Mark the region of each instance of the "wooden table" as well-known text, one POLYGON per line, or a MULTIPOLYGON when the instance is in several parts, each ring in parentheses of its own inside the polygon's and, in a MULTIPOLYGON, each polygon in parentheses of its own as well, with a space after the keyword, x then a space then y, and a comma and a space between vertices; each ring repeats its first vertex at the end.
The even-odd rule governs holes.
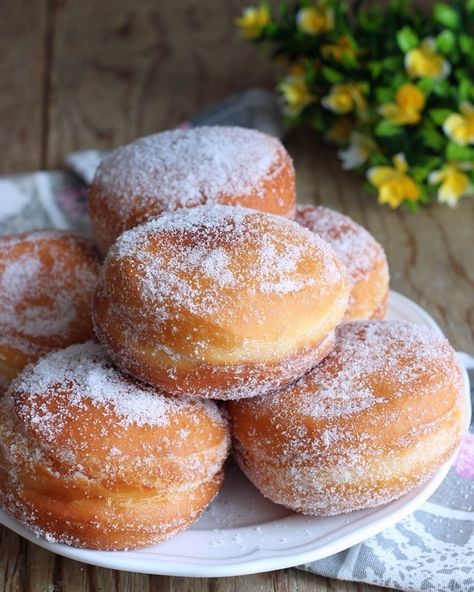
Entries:
MULTIPOLYGON (((248 2, 244 0, 113 0, 2 0, 0 11, 0 172, 8 173, 61 166, 64 155, 73 150, 92 147, 109 148, 146 133, 173 126, 229 94, 257 84, 271 86, 275 76, 274 68, 236 35, 231 20, 248 2)), ((436 318, 456 348, 474 351, 474 199, 466 199, 456 210, 434 205, 415 214, 380 207, 364 192, 354 175, 342 173, 335 152, 319 144, 311 132, 300 132, 291 135, 286 143, 295 160, 300 201, 324 203, 351 215, 371 230, 386 249, 390 263, 393 288, 416 300, 436 318)), ((88 566, 53 555, 3 529, 0 533, 0 590, 37 592, 82 591, 228 592, 232 591, 267 592, 376 591, 382 588, 334 581, 291 569, 259 575, 213 580, 137 575, 88 566)))

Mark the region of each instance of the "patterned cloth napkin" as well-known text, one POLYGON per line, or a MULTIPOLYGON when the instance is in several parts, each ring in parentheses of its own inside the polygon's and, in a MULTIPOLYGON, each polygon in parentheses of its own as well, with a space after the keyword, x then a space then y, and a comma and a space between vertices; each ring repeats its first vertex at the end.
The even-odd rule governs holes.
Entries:
MULTIPOLYGON (((322 560, 300 566, 301 569, 332 578, 370 583, 391 588, 413 591, 451 592, 474 592, 474 424, 473 422, 455 462, 439 489, 419 509, 392 527, 356 546, 322 560)), ((90 234, 86 211, 87 186, 103 154, 97 150, 71 154, 65 161, 76 174, 64 171, 42 172, 0 178, 0 234, 52 227, 71 228, 86 234, 90 234)), ((190 125, 216 124, 239 125, 258 128, 278 136, 282 134, 281 117, 273 95, 256 89, 230 99, 193 121, 190 125)), ((474 359, 462 353, 461 357, 467 368, 473 368, 471 382, 474 383, 474 359)))

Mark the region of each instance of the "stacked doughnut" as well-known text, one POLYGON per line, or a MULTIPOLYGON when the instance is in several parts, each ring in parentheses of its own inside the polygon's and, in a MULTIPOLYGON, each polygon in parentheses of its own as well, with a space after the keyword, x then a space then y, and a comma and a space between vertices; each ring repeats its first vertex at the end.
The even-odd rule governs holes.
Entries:
POLYGON ((374 506, 399 497, 433 474, 458 446, 467 422, 461 372, 450 344, 425 329, 406 323, 384 321, 390 276, 384 250, 367 231, 344 215, 322 207, 296 206, 294 170, 289 155, 278 141, 259 132, 237 128, 207 127, 158 133, 116 150, 101 163, 90 191, 89 209, 96 245, 105 258, 101 268, 90 244, 78 237, 49 231, 0 239, 0 380, 4 387, 12 380, 0 403, 0 494, 5 511, 37 533, 68 544, 99 549, 126 549, 160 542, 192 524, 219 491, 232 430, 235 455, 244 472, 266 497, 297 511, 322 516, 374 506), (214 400, 227 402, 225 417, 214 400))

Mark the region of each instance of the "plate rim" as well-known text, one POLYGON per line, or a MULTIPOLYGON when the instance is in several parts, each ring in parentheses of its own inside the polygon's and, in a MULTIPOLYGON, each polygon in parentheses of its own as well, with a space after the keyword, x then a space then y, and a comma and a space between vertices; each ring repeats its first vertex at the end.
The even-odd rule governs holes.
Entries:
MULTIPOLYGON (((185 562, 174 562, 170 559, 155 557, 151 561, 149 557, 129 559, 130 565, 126 561, 125 551, 118 552, 76 548, 60 543, 53 543, 29 530, 0 509, 0 523, 29 541, 47 550, 67 558, 88 564, 123 571, 156 575, 191 577, 227 577, 260 573, 297 566, 321 559, 342 551, 375 535, 398 522, 417 508, 431 496, 444 479, 455 459, 457 450, 450 458, 435 474, 432 478, 404 496, 387 504, 373 508, 373 512, 360 517, 361 525, 357 526, 359 519, 334 530, 344 532, 323 545, 320 538, 297 546, 297 551, 283 548, 273 550, 274 555, 259 557, 255 557, 262 549, 255 548, 244 555, 219 559, 190 558, 185 562)), ((410 309, 438 334, 444 334, 434 319, 419 305, 407 297, 390 289, 389 296, 388 309, 410 309)), ((465 367, 461 364, 463 373, 466 397, 469 392, 469 380, 465 367)), ((222 529, 230 531, 250 528, 247 526, 222 529)), ((186 535, 185 531, 179 535, 186 535)))

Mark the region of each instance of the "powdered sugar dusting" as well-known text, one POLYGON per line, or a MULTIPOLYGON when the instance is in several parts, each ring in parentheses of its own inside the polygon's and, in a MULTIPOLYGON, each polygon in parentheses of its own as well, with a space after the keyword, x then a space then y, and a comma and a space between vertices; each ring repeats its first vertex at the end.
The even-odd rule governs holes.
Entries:
MULTIPOLYGON (((135 361, 143 350, 164 352, 173 359, 173 364, 163 363, 174 385, 182 381, 175 379, 176 362, 200 365, 203 377, 213 372, 212 358, 217 351, 221 371, 236 378, 225 389, 234 398, 261 394, 265 381, 265 364, 282 363, 280 380, 273 373, 269 379, 274 388, 287 383, 311 366, 311 357, 344 312, 347 301, 347 285, 345 270, 328 244, 296 223, 285 218, 238 206, 204 205, 166 213, 121 235, 106 257, 96 296, 95 325, 99 340, 108 346, 118 364, 140 377, 135 361), (109 340, 109 335, 119 331, 121 339, 109 340), (308 312, 303 319, 301 307, 308 312), (285 307, 289 297, 291 308, 285 307), (320 326, 327 319, 325 330, 320 326)), ((191 394, 226 399, 225 392, 215 392, 210 380, 208 390, 201 379, 200 393, 190 390, 191 394)), ((148 353, 143 363, 149 363, 148 353)))
POLYGON ((218 422, 222 421, 216 407, 212 404, 188 399, 173 399, 126 377, 114 367, 102 348, 98 343, 90 341, 83 344, 74 345, 43 357, 35 364, 28 367, 12 384, 12 389, 21 393, 27 397, 29 421, 40 431, 47 440, 53 441, 62 428, 64 418, 69 417, 71 407, 76 411, 91 404, 101 409, 106 414, 110 411, 117 416, 118 425, 125 426, 130 424, 159 426, 169 424, 170 414, 196 407, 204 409, 209 417, 218 422), (43 403, 45 395, 58 400, 54 412, 52 406, 45 407, 43 403), (67 393, 67 399, 60 399, 55 396, 58 391, 67 393))
POLYGON ((66 341, 72 324, 78 320, 79 308, 91 298, 97 280, 98 264, 95 260, 91 246, 84 239, 57 231, 37 231, 27 235, 9 236, 0 238, 0 343, 17 348, 27 354, 35 354, 46 351, 42 340, 47 339, 57 340, 57 346, 66 341), (21 249, 21 254, 15 253, 21 249), (82 248, 83 252, 78 256, 82 248))
MULTIPOLYGON (((383 404, 392 398, 410 397, 420 389, 420 381, 429 389, 439 388, 439 384, 430 384, 429 377, 435 372, 452 379, 453 353, 449 343, 425 327, 399 321, 369 321, 349 323, 341 326, 336 330, 336 347, 322 362, 290 388, 299 395, 295 399, 297 408, 291 410, 292 415, 301 415, 315 419, 327 419, 354 415, 366 409, 383 404)), ((263 402, 262 413, 266 413, 269 407, 276 409, 285 406, 286 391, 279 391, 263 402)))
POLYGON ((381 260, 385 260, 385 255, 382 247, 367 230, 350 218, 338 212, 325 207, 319 206, 297 205, 296 221, 313 232, 320 236, 332 246, 348 270, 350 280, 353 285, 371 273, 381 260))
POLYGON ((453 350, 447 341, 425 327, 399 321, 363 321, 344 324, 336 330, 336 346, 320 364, 288 388, 265 396, 258 401, 252 400, 230 404, 230 415, 233 419, 237 459, 249 478, 272 500, 305 513, 328 515, 378 505, 400 496, 426 478, 443 462, 460 441, 465 424, 461 402, 462 376, 453 350), (239 422, 242 413, 245 418, 244 423, 239 422))
POLYGON ((124 233, 112 249, 105 265, 112 259, 124 260, 134 258, 139 276, 143 275, 142 288, 150 301, 165 297, 174 300, 176 304, 189 306, 193 311, 201 313, 214 312, 217 306, 221 306, 224 293, 216 293, 213 286, 214 282, 231 290, 233 298, 239 290, 249 290, 269 294, 283 294, 300 291, 312 286, 319 292, 330 290, 341 281, 343 273, 329 247, 320 239, 288 219, 237 206, 206 205, 165 214, 145 224, 124 233), (159 251, 150 248, 150 240, 165 240, 165 236, 171 237, 178 246, 171 260, 160 257, 159 251), (316 282, 313 269, 308 273, 300 269, 309 257, 314 252, 319 263, 320 281, 316 282), (206 286, 198 281, 203 276, 212 282, 206 286), (192 275, 191 281, 185 278, 186 273, 192 275))
POLYGON ((281 165, 279 161, 284 150, 279 141, 258 131, 235 127, 212 126, 183 130, 172 130, 144 137, 118 149, 104 159, 98 169, 93 184, 107 189, 103 198, 110 200, 123 217, 127 215, 132 202, 143 207, 148 203, 161 204, 160 210, 172 210, 202 203, 217 203, 222 195, 239 196, 252 193, 263 198, 263 179, 279 174, 281 165))

